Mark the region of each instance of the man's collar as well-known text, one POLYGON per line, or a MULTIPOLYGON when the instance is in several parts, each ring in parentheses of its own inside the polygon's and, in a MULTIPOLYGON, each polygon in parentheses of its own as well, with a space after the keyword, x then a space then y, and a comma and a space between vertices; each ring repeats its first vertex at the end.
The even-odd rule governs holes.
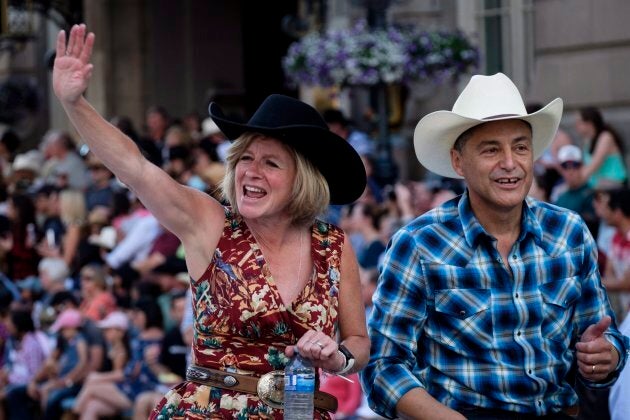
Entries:
MULTIPOLYGON (((474 214, 471 207, 468 190, 466 190, 459 201, 458 206, 458 211, 466 241, 471 248, 476 247, 481 238, 485 237, 494 240, 493 236, 489 234, 481 224, 474 214)), ((527 234, 531 234, 539 244, 543 236, 542 228, 534 213, 531 208, 534 204, 533 198, 527 197, 523 204, 523 208, 521 220, 521 231, 518 238, 518 242, 525 238, 527 234)))

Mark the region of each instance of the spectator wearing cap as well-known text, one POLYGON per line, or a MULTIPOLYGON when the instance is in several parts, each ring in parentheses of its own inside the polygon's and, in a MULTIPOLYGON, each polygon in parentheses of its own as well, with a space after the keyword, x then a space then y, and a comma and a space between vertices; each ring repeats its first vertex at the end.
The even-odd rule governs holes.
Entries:
POLYGON ((578 213, 584 220, 593 236, 597 236, 599 221, 593 206, 594 191, 589 187, 588 182, 581 175, 581 170, 583 163, 582 153, 579 147, 572 145, 566 145, 561 147, 558 151, 557 157, 559 166, 559 171, 564 181, 566 190, 558 195, 554 202, 558 206, 572 210, 578 213))
POLYGON ((121 311, 116 311, 111 313, 104 319, 96 324, 102 331, 108 346, 108 358, 111 362, 112 369, 104 372, 92 372, 87 376, 82 388, 75 401, 75 407, 85 407, 92 394, 101 389, 100 384, 113 384, 123 380, 124 376, 124 368, 130 358, 130 345, 128 332, 130 323, 127 315, 121 311))
MULTIPOLYGON (((106 347, 102 331, 92 319, 85 317, 81 312, 82 318, 81 331, 87 342, 88 348, 88 364, 84 376, 92 372, 109 370, 111 366, 105 357, 106 347)), ((54 313, 59 314, 69 309, 79 310, 80 304, 80 300, 75 293, 68 291, 62 291, 56 293, 51 300, 50 305, 54 313)))
POLYGON ((219 128, 212 118, 208 117, 202 121, 202 131, 203 137, 199 144, 205 143, 202 147, 204 148, 213 161, 217 161, 225 163, 226 161, 227 154, 231 144, 219 128))
POLYGON ((21 193, 25 192, 34 185, 39 175, 43 160, 39 152, 35 150, 32 150, 16 156, 11 166, 11 173, 8 184, 8 192, 21 193))

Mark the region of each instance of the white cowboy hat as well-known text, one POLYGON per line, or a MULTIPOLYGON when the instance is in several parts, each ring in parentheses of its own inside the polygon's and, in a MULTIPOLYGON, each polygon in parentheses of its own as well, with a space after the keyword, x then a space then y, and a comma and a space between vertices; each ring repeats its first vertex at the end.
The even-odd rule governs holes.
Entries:
POLYGON ((462 178, 452 168, 450 152, 457 138, 468 129, 485 122, 501 120, 518 119, 528 122, 532 127, 534 159, 538 158, 551 143, 559 126, 563 108, 563 99, 557 98, 535 113, 528 114, 518 89, 508 77, 501 73, 490 76, 477 75, 473 76, 456 101, 451 111, 442 110, 431 113, 422 118, 416 126, 414 134, 414 144, 416 155, 421 164, 434 173, 451 178, 462 178))

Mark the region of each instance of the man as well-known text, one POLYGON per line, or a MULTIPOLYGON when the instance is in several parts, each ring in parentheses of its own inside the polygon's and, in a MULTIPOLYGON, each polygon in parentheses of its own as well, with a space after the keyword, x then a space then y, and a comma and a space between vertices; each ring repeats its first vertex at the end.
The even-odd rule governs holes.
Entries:
POLYGON ((590 187, 585 179, 581 175, 581 169, 583 165, 582 153, 579 147, 572 145, 565 145, 558 150, 557 159, 559 166, 559 171, 564 181, 565 187, 564 191, 559 194, 554 203, 558 206, 577 212, 584 220, 592 235, 596 237, 599 225, 599 219, 595 213, 593 206, 594 192, 590 187))
MULTIPOLYGON (((622 323, 618 329, 624 334, 630 336, 630 189, 624 188, 611 190, 603 200, 602 205, 607 208, 603 213, 606 223, 614 228, 615 232, 610 247, 603 282, 608 292, 618 293, 622 323)), ((627 364, 625 368, 621 373, 618 380, 610 389, 609 404, 610 415, 612 420, 623 420, 630 412, 630 400, 627 394, 628 386, 630 386, 630 369, 627 364)))
POLYGON ((45 135, 40 146, 46 160, 43 165, 42 173, 45 183, 53 184, 61 188, 69 188, 83 191, 87 184, 87 169, 82 159, 75 151, 75 145, 73 140, 69 133, 63 131, 53 130, 49 130, 45 135))
POLYGON ((474 76, 456 101, 452 111, 438 111, 424 117, 415 128, 414 142, 418 160, 431 171, 446 177, 466 179, 467 189, 462 195, 417 218, 394 235, 385 257, 369 325, 372 348, 371 360, 361 376, 372 407, 388 418, 482 419, 525 418, 544 416, 550 419, 571 418, 563 412, 578 404, 571 377, 593 387, 610 387, 625 362, 628 342, 610 321, 612 313, 598 274, 595 243, 583 222, 576 214, 526 197, 533 179, 533 162, 552 141, 562 114, 562 99, 556 99, 539 111, 528 115, 517 88, 504 74, 474 76))

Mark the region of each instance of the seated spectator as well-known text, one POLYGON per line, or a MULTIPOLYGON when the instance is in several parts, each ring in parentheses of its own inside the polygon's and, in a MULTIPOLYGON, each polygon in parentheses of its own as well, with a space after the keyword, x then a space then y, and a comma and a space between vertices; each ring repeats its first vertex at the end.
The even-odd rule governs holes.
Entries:
POLYGON ((78 255, 80 241, 86 237, 87 217, 87 213, 85 203, 85 197, 83 193, 77 190, 71 190, 67 189, 60 192, 58 201, 59 209, 59 214, 65 230, 61 238, 60 242, 52 242, 45 236, 36 248, 42 257, 62 257, 70 269, 72 278, 77 276, 79 268, 78 255))
POLYGON ((564 191, 559 194, 553 202, 557 205, 574 211, 580 215, 586 223, 593 237, 597 236, 599 221, 593 207, 594 191, 589 187, 588 183, 581 175, 581 168, 583 164, 581 151, 576 145, 566 145, 559 149, 557 157, 559 165, 559 170, 565 185, 564 191))
POLYGON ((155 301, 150 299, 141 299, 136 303, 132 312, 132 322, 137 331, 136 335, 131 338, 131 356, 121 375, 117 375, 114 382, 99 382, 83 392, 80 399, 75 404, 73 411, 83 420, 91 419, 96 420, 101 416, 112 415, 131 409, 135 398, 144 391, 152 391, 159 384, 158 375, 164 370, 158 363, 161 344, 164 336, 161 310, 155 301))
POLYGON ((75 144, 69 133, 57 130, 49 130, 45 135, 40 146, 45 159, 42 171, 46 183, 52 184, 62 188, 68 188, 83 191, 87 185, 88 177, 86 167, 82 159, 75 151, 75 144))
MULTIPOLYGON (((129 320, 127 316, 124 312, 117 311, 111 313, 103 320, 98 323, 99 328, 103 329, 108 348, 108 357, 112 365, 112 369, 106 372, 93 372, 88 375, 82 388, 75 401, 75 406, 80 407, 85 407, 96 390, 102 389, 101 384, 105 384, 109 387, 119 381, 124 377, 124 369, 128 362, 131 356, 130 341, 128 333, 129 325, 129 320)), ((98 408, 99 402, 93 400, 90 406, 98 408)))
POLYGON ((52 299, 56 293, 67 290, 68 278, 70 272, 68 267, 64 260, 60 258, 51 258, 43 258, 38 265, 39 279, 42 291, 42 295, 38 301, 33 304, 33 318, 36 326, 45 329, 44 325, 40 324, 42 314, 48 307, 52 306, 52 299))
POLYGON ((37 275, 37 264, 39 260, 39 256, 35 248, 37 239, 37 229, 35 219, 35 210, 33 201, 26 195, 11 195, 9 199, 7 210, 7 214, 10 224, 10 233, 4 240, 0 241, 0 246, 5 254, 7 263, 7 276, 15 282, 37 275))
POLYGON ((51 328, 52 333, 57 334, 57 345, 43 366, 33 377, 25 390, 17 391, 11 394, 12 403, 9 413, 9 419, 18 419, 33 418, 27 410, 31 401, 38 401, 41 405, 43 419, 59 419, 62 413, 61 402, 66 398, 76 395, 80 389, 80 381, 87 365, 88 357, 88 351, 86 341, 80 332, 81 320, 81 315, 79 311, 72 309, 68 309, 61 313, 51 328))
POLYGON ((92 211, 95 207, 100 206, 107 208, 113 206, 113 197, 118 188, 115 183, 113 175, 105 165, 101 162, 91 153, 87 156, 87 167, 90 177, 90 181, 85 193, 86 206, 88 211, 92 211))
POLYGON ((83 299, 79 308, 84 316, 95 321, 100 321, 116 309, 116 302, 114 296, 108 290, 106 275, 101 266, 92 264, 82 267, 80 274, 80 279, 81 295, 83 299))
POLYGON ((12 194, 23 194, 27 192, 37 184, 43 159, 40 153, 34 149, 25 153, 17 155, 11 166, 11 172, 7 180, 7 191, 12 194))
MULTIPOLYGON (((4 402, 0 409, 6 415, 5 405, 10 410, 11 404, 7 403, 13 400, 13 393, 24 395, 28 384, 41 369, 45 362, 50 352, 47 339, 41 331, 36 331, 30 312, 26 309, 18 308, 11 310, 8 325, 10 337, 5 350, 6 354, 5 358, 6 362, 0 374, 0 401, 4 402)), ((7 418, 4 414, 0 418, 7 418)))
POLYGON ((65 232, 65 227, 60 217, 59 194, 61 190, 57 187, 49 184, 45 184, 36 189, 34 200, 36 215, 36 222, 40 231, 47 239, 53 234, 51 241, 59 245, 65 232))
POLYGON ((378 264, 380 256, 384 252, 386 244, 383 242, 380 231, 380 224, 381 220, 384 215, 384 209, 374 204, 367 204, 360 202, 356 202, 352 207, 350 215, 351 223, 350 221, 351 228, 350 232, 357 233, 362 236, 362 246, 356 249, 356 253, 360 268, 366 270, 376 268, 378 264))

